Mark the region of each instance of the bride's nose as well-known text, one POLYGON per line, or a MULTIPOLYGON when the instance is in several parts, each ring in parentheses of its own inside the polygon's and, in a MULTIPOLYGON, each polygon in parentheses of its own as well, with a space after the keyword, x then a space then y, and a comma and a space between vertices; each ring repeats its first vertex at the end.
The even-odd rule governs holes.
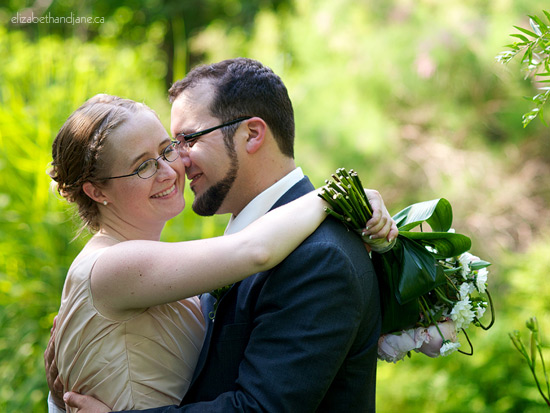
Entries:
POLYGON ((174 168, 173 162, 169 162, 161 158, 158 161, 157 171, 156 176, 157 174, 157 179, 162 180, 169 179, 173 179, 177 174, 176 170, 174 168))

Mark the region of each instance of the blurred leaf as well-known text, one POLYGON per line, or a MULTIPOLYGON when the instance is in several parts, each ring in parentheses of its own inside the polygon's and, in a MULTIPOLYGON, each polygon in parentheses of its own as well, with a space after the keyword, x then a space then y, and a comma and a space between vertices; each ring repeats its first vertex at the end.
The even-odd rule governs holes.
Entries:
POLYGON ((530 20, 530 24, 533 29, 538 36, 542 36, 542 34, 547 32, 548 31, 547 27, 541 19, 534 15, 533 16, 529 15, 530 20))
POLYGON ((400 235, 416 241, 425 247, 426 246, 430 247, 435 250, 432 254, 439 259, 449 258, 458 256, 468 251, 471 247, 471 242, 470 238, 464 235, 460 234, 445 232, 419 232, 399 231, 400 235))
MULTIPOLYGON (((510 36, 519 38, 521 40, 526 43, 530 41, 524 35, 518 34, 511 34, 510 36)), ((516 47, 517 49, 518 45, 513 44, 515 45, 508 45, 505 47, 516 47)), ((523 45, 524 43, 520 44, 523 45)))
POLYGON ((407 231, 425 222, 429 224, 433 231, 447 231, 451 228, 452 222, 452 208, 449 202, 443 198, 417 203, 409 206, 392 217, 396 222, 397 226, 400 231, 407 231))
POLYGON ((537 34, 534 33, 526 29, 522 28, 518 26, 513 26, 513 27, 522 32, 530 36, 531 37, 538 37, 537 34))

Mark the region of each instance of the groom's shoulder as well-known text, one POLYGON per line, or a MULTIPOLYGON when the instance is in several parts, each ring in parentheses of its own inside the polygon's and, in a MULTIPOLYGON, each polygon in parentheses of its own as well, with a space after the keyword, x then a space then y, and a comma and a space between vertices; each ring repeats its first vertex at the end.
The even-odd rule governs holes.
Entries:
MULTIPOLYGON (((306 245, 313 242, 323 242, 350 245, 358 245, 362 247, 362 241, 358 235, 348 230, 342 223, 331 217, 327 217, 321 225, 317 229, 302 245, 306 245)), ((277 207, 283 205, 304 195, 314 189, 314 187, 307 176, 306 176, 297 183, 281 197, 275 206, 277 207)))
MULTIPOLYGON (((339 247, 351 253, 358 253, 369 256, 363 253, 365 250, 362 241, 358 235, 348 230, 342 223, 331 217, 327 217, 324 221, 311 236, 306 239, 297 249, 298 250, 306 248, 313 243, 317 244, 318 249, 320 244, 325 244, 327 248, 339 247)), ((314 187, 308 177, 305 176, 283 195, 276 204, 275 207, 285 204, 306 194, 314 189, 314 187)))
POLYGON ((283 272, 296 267, 302 269, 301 278, 306 277, 306 273, 315 280, 318 276, 337 275, 338 279, 350 281, 349 285, 357 286, 356 281, 366 282, 372 279, 374 272, 371 260, 360 237, 346 228, 343 224, 329 216, 321 225, 278 266, 283 272))
POLYGON ((350 256, 361 256, 368 257, 361 238, 356 234, 345 227, 342 223, 331 217, 327 217, 323 223, 298 247, 298 249, 311 247, 325 249, 338 249, 342 254, 350 256))

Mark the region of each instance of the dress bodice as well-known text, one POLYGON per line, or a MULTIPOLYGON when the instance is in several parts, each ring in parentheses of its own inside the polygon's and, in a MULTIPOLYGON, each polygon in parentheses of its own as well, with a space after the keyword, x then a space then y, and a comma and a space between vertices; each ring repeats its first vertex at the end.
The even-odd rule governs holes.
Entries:
POLYGON ((141 409, 170 404, 179 404, 189 385, 204 339, 205 323, 198 298, 194 297, 176 302, 152 307, 123 321, 110 319, 102 315, 94 306, 90 285, 90 275, 94 264, 105 248, 76 258, 68 272, 63 291, 61 305, 57 321, 55 344, 56 358, 59 374, 65 389, 92 396, 102 401, 114 410, 141 409))

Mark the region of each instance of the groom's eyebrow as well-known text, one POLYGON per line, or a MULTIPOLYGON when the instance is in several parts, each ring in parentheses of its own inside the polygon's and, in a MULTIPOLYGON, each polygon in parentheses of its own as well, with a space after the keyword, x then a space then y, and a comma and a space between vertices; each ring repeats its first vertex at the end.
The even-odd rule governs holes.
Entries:
POLYGON ((205 129, 207 129, 207 127, 203 125, 198 125, 200 126, 195 125, 194 127, 192 126, 185 126, 180 129, 176 134, 176 138, 178 136, 185 135, 189 135, 205 129))
POLYGON ((178 136, 184 135, 188 135, 193 133, 197 130, 185 129, 183 130, 182 130, 176 134, 176 138, 178 136))

